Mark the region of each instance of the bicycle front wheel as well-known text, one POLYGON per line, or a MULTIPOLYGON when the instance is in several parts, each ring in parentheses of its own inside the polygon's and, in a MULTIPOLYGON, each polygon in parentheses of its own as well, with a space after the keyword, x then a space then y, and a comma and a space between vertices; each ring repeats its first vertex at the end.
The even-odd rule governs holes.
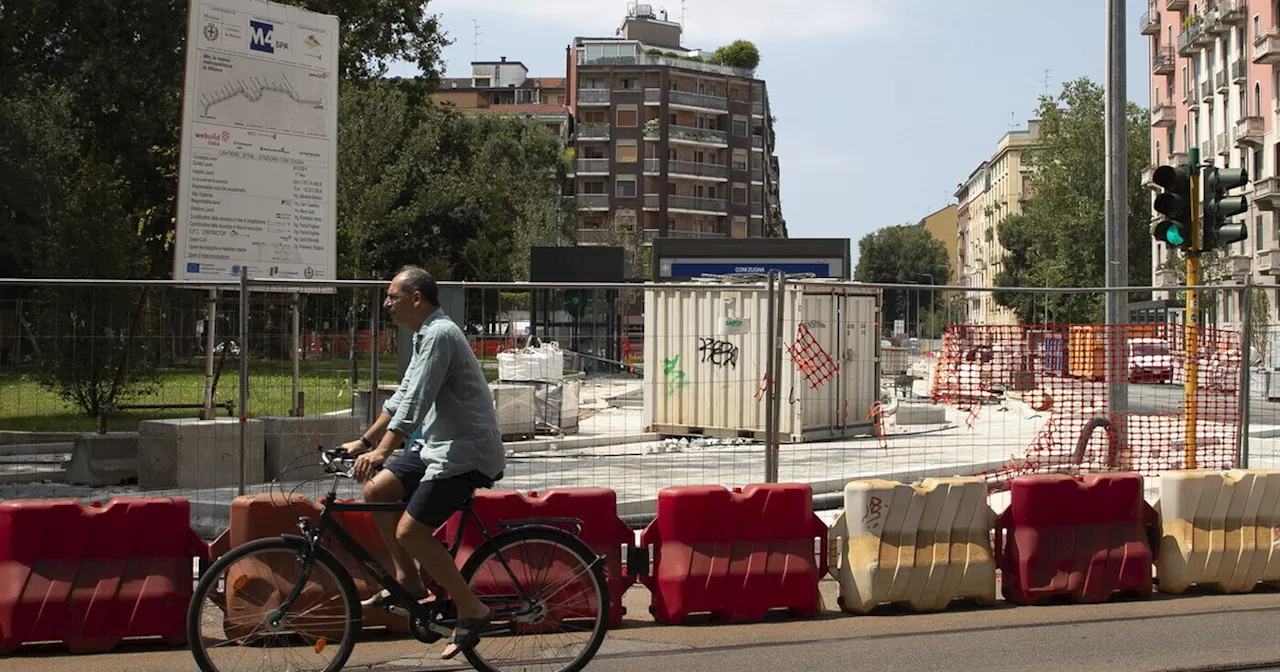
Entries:
POLYGON ((362 613, 352 579, 343 566, 326 551, 311 551, 301 539, 269 538, 242 544, 214 563, 197 584, 187 616, 188 641, 196 663, 203 672, 230 672, 243 669, 336 672, 342 669, 350 655, 362 626, 362 613), (297 587, 297 596, 285 610, 280 607, 297 587))
POLYGON ((593 658, 603 642, 609 622, 610 599, 604 571, 604 560, 577 537, 559 529, 530 525, 502 533, 475 551, 461 572, 476 595, 490 608, 495 618, 476 647, 463 653, 472 665, 483 672, 539 671, 556 672, 578 672, 593 658))

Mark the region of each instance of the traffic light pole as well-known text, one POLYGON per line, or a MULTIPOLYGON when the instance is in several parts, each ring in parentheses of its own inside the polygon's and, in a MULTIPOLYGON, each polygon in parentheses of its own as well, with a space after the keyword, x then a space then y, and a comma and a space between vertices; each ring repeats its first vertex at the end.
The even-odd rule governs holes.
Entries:
POLYGON ((1190 202, 1192 249, 1186 256, 1186 312, 1184 322, 1185 364, 1184 410, 1186 457, 1185 469, 1196 469, 1197 436, 1196 432, 1198 411, 1196 391, 1198 386, 1198 346, 1200 319, 1199 292, 1194 288, 1200 284, 1200 252, 1202 248, 1203 238, 1199 207, 1200 169, 1199 149, 1193 147, 1188 150, 1190 166, 1190 202))

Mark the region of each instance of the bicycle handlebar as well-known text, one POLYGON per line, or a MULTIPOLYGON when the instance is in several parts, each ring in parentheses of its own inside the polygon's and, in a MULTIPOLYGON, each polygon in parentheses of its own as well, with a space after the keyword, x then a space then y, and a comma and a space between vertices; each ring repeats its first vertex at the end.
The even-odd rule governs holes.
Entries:
POLYGON ((350 478, 354 463, 355 458, 344 448, 339 447, 330 449, 321 449, 320 456, 326 472, 350 478))

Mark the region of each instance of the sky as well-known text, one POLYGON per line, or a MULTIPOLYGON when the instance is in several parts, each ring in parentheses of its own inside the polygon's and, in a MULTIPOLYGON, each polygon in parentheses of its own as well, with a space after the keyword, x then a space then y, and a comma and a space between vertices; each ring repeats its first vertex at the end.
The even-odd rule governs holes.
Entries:
MULTIPOLYGON (((917 221, 953 202, 956 188, 1012 128, 1025 129, 1043 93, 1058 94, 1064 82, 1087 76, 1102 85, 1105 73, 1106 0, 790 0, 655 0, 648 3, 684 25, 684 46, 712 50, 739 38, 753 41, 762 53, 757 76, 767 82, 775 124, 783 212, 791 238, 850 238, 855 257, 859 238, 882 227, 917 221)), ((426 10, 438 16, 451 45, 443 50, 445 77, 469 77, 472 59, 523 61, 532 76, 556 77, 565 75, 565 49, 575 36, 612 36, 628 12, 627 0, 429 0, 426 10)), ((1148 9, 1146 0, 1126 0, 1127 98, 1147 107, 1150 83, 1148 38, 1138 32, 1140 16, 1148 9)), ((413 75, 414 67, 399 63, 390 74, 413 75)))

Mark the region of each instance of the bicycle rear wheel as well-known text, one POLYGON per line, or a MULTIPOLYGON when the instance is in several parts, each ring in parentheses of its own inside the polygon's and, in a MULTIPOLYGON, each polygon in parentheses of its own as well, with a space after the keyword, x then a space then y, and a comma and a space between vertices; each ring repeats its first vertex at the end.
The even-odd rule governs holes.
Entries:
POLYGON ((562 530, 543 526, 527 526, 502 533, 478 549, 469 559, 461 573, 477 596, 491 608, 495 618, 475 648, 464 653, 471 665, 484 672, 538 671, 555 672, 578 672, 591 660, 602 644, 608 627, 610 602, 603 560, 576 536, 562 530))
POLYGON ((245 669, 338 672, 348 660, 362 627, 362 612, 354 585, 345 568, 327 552, 319 549, 305 567, 304 552, 309 552, 301 539, 269 538, 242 544, 214 563, 197 584, 187 616, 188 641, 196 663, 203 672, 228 672, 245 669), (309 574, 288 610, 277 614, 279 607, 301 581, 304 569, 309 574))

